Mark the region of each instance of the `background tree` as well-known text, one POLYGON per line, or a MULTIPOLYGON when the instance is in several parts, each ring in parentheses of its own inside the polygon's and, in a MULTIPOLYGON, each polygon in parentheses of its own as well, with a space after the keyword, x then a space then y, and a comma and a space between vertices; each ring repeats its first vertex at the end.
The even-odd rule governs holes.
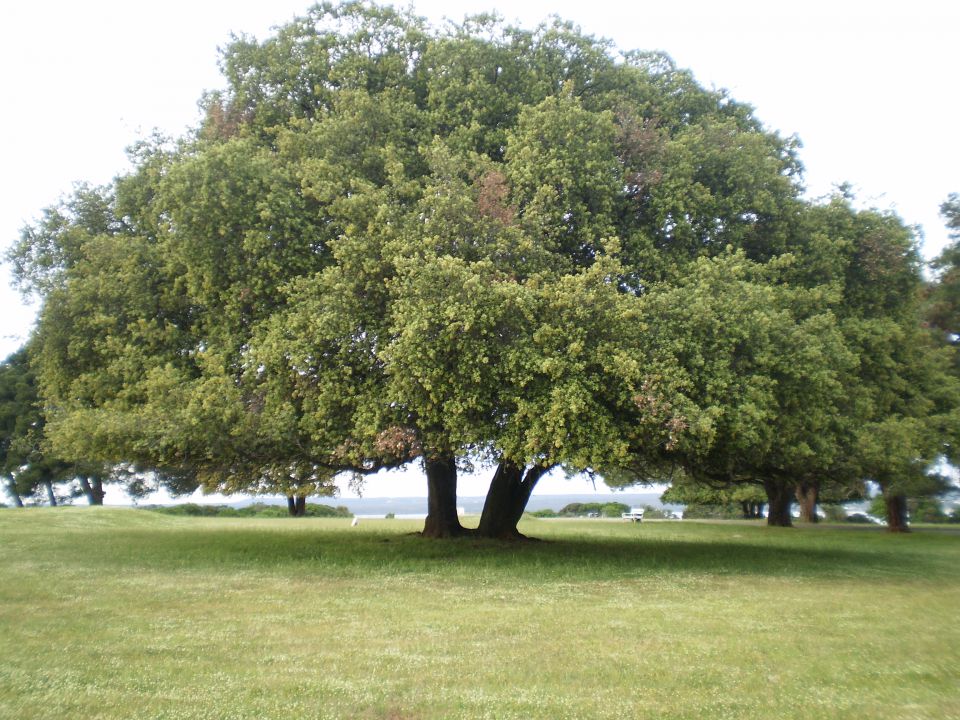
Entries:
POLYGON ((842 393, 841 379, 856 360, 847 349, 824 291, 794 286, 778 281, 790 261, 765 265, 750 262, 741 253, 698 261, 689 276, 679 283, 654 286, 645 297, 651 330, 651 366, 664 368, 663 378, 655 388, 658 403, 669 402, 688 427, 664 454, 696 481, 719 488, 746 483, 762 484, 767 494, 769 525, 789 525, 795 480, 812 469, 833 463, 838 451, 832 428, 842 393))
POLYGON ((953 192, 941 206, 941 213, 945 220, 951 242, 931 264, 936 273, 935 279, 929 287, 925 315, 927 322, 943 334, 945 341, 955 345, 960 339, 960 195, 953 192))
POLYGON ((745 484, 722 488, 713 488, 701 483, 692 482, 688 476, 680 474, 673 477, 669 488, 661 496, 661 502, 671 504, 679 504, 687 506, 685 516, 693 517, 702 512, 701 508, 709 508, 727 515, 736 513, 744 519, 760 519, 764 517, 763 510, 767 499, 763 488, 756 484, 745 484))
POLYGON ((0 467, 6 480, 8 491, 17 506, 23 506, 22 498, 43 493, 51 507, 72 496, 57 495, 56 485, 74 480, 78 475, 76 466, 61 459, 50 453, 45 441, 44 431, 45 419, 38 394, 36 377, 30 365, 32 344, 28 343, 4 361, 0 368, 0 453, 0 467))
POLYGON ((873 211, 854 211, 847 201, 838 198, 819 209, 832 237, 843 249, 843 303, 838 309, 848 344, 859 358, 857 371, 845 383, 848 402, 844 417, 851 428, 848 460, 857 476, 879 483, 887 500, 887 526, 893 531, 906 530, 906 500, 910 495, 925 496, 933 489, 926 470, 942 457, 951 458, 956 451, 956 415, 960 389, 950 367, 956 362, 954 349, 937 341, 921 322, 923 280, 919 256, 912 232, 898 217, 873 211))
POLYGON ((27 462, 22 442, 30 435, 32 421, 38 418, 36 406, 37 398, 34 380, 30 371, 27 348, 22 348, 3 361, 0 367, 0 470, 4 479, 5 489, 16 507, 23 507, 23 495, 32 494, 35 485, 20 474, 27 462))

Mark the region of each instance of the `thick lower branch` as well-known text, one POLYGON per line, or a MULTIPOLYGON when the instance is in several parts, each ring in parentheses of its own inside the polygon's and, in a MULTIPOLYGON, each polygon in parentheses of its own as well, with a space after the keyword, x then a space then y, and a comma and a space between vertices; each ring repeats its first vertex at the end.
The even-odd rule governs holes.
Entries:
POLYGON ((508 461, 503 461, 498 465, 490 484, 477 532, 482 537, 505 539, 517 539, 525 537, 516 529, 535 486, 548 469, 540 466, 532 466, 524 472, 522 467, 508 461))

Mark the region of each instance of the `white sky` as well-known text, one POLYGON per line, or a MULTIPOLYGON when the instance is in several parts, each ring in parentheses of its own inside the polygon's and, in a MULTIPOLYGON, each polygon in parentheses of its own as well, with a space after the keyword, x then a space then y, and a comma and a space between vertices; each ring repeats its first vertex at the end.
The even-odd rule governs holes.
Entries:
MULTIPOLYGON (((807 185, 812 196, 826 194, 836 182, 850 181, 864 204, 897 211, 906 222, 923 227, 925 256, 933 257, 948 239, 937 209, 950 192, 960 192, 960 145, 955 134, 960 114, 960 3, 937 0, 897 1, 823 0, 789 3, 767 0, 579 1, 421 0, 415 10, 433 20, 495 9, 529 28, 553 12, 578 24, 588 33, 609 38, 621 49, 663 49, 704 84, 729 89, 735 98, 752 104, 767 127, 802 138, 807 185)), ((217 65, 218 51, 233 31, 266 38, 270 28, 306 11, 307 0, 169 0, 165 2, 77 0, 28 3, 20 0, 0 6, 0 67, 5 72, 4 101, 0 115, 0 248, 8 248, 24 225, 82 180, 102 185, 127 168, 125 148, 154 129, 176 136, 198 121, 197 103, 203 90, 222 87, 217 65)), ((34 314, 7 285, 6 267, 0 274, 0 358, 23 343, 34 314)))

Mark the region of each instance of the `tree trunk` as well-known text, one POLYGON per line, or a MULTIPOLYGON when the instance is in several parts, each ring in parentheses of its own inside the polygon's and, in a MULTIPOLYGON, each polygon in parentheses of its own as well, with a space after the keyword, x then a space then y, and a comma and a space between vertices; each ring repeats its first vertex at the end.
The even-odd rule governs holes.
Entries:
POLYGON ((764 480, 764 487, 768 500, 768 506, 767 525, 773 527, 792 527, 791 507, 792 501, 791 488, 785 483, 774 480, 764 480))
POLYGON ((6 489, 13 502, 15 507, 23 508, 24 506, 22 499, 16 487, 16 481, 12 478, 8 478, 6 482, 6 489))
POLYGON ((887 516, 888 531, 901 533, 910 531, 907 520, 907 501, 906 496, 899 494, 890 494, 884 493, 887 516))
POLYGON ((428 486, 428 513, 422 533, 422 537, 437 538, 447 538, 460 536, 467 532, 460 523, 456 508, 457 490, 457 474, 454 456, 447 456, 433 458, 424 458, 424 465, 428 486))
POLYGON ((52 482, 49 480, 44 480, 43 482, 47 493, 48 499, 50 506, 56 506, 58 505, 54 491, 52 482))
POLYGON ((533 466, 524 473, 522 468, 510 462, 504 461, 499 464, 491 482, 486 498, 477 532, 482 537, 502 539, 525 539, 517 527, 535 486, 547 469, 539 466, 533 466))
POLYGON ((82 490, 88 501, 88 505, 103 505, 104 496, 104 492, 101 479, 93 476, 91 484, 91 479, 81 476, 79 479, 82 490))
POLYGON ((817 512, 817 508, 819 497, 819 483, 815 482, 800 482, 796 488, 796 496, 800 509, 800 519, 805 522, 814 523, 820 522, 817 512))
POLYGON ((98 505, 103 505, 105 494, 101 478, 96 476, 92 478, 92 484, 91 482, 93 497, 93 504, 98 505))
POLYGON ((306 495, 287 495, 287 502, 288 512, 291 517, 304 517, 306 514, 306 495))

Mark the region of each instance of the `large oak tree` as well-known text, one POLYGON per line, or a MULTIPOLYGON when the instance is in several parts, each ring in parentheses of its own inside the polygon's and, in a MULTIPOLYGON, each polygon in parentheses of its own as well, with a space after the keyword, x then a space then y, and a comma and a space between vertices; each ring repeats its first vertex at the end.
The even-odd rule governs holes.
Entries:
POLYGON ((868 330, 886 320, 913 338, 901 298, 915 287, 915 273, 893 220, 803 202, 796 141, 766 130, 748 106, 702 86, 662 54, 621 51, 558 20, 528 31, 483 15, 437 30, 411 14, 365 3, 320 4, 264 41, 236 36, 222 52, 225 87, 204 97, 205 119, 196 131, 173 142, 156 139, 133 149, 134 170, 103 189, 84 188, 25 231, 10 256, 20 283, 43 297, 35 363, 49 420, 47 434, 61 456, 167 468, 215 490, 282 492, 294 498, 328 490, 338 472, 366 473, 419 460, 427 475, 429 511, 424 534, 450 537, 464 532, 456 515, 457 465, 485 462, 497 466, 479 531, 494 537, 516 537, 516 523, 537 480, 553 466, 645 480, 677 463, 693 478, 763 483, 782 522, 795 484, 830 475, 857 476, 877 454, 853 432, 858 423, 927 422, 932 452, 950 425, 942 401, 890 400, 888 362, 857 363, 892 333, 868 330), (857 392, 847 401, 841 386, 853 378, 857 392))

